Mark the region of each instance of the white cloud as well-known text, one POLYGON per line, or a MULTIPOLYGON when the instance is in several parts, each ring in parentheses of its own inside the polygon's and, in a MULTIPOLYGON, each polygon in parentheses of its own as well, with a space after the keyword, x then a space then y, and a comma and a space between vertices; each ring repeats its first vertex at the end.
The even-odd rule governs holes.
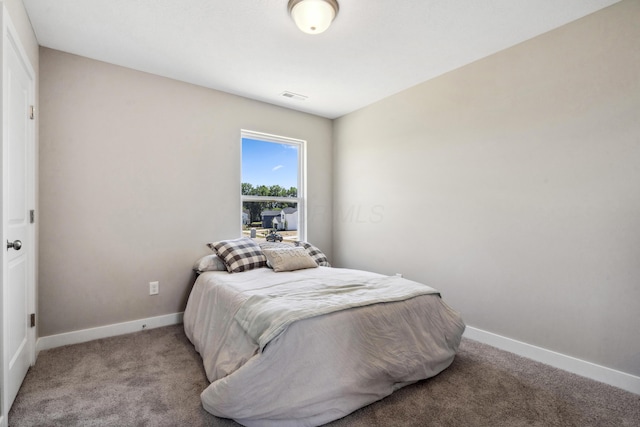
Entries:
POLYGON ((273 168, 272 167, 272 171, 276 171, 284 167, 283 165, 280 165, 276 166, 273 168))

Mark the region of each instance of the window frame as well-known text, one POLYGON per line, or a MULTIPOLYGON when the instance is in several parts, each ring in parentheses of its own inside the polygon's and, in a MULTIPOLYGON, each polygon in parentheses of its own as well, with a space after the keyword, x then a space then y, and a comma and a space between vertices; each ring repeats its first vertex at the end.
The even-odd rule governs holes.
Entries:
MULTIPOLYGON (((306 151, 306 147, 307 141, 299 139, 242 129, 241 128, 240 143, 240 200, 241 214, 244 202, 293 202, 297 203, 298 217, 298 240, 302 241, 306 241, 307 228, 306 189, 306 166, 307 162, 306 151), (297 188, 297 197, 254 196, 242 194, 242 146, 244 138, 263 141, 272 143, 292 145, 298 147, 297 178, 298 183, 297 188)), ((240 230, 242 236, 242 214, 240 215, 240 230)))

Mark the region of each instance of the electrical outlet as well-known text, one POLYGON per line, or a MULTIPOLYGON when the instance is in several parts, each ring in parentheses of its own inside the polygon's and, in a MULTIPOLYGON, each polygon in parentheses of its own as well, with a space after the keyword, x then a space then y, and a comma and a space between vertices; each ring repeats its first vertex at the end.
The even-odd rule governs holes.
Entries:
POLYGON ((159 294, 159 282, 157 281, 152 281, 154 282, 149 282, 149 295, 155 295, 159 294))
POLYGON ((402 278, 403 276, 403 274, 401 273, 395 273, 395 276, 398 277, 402 278))

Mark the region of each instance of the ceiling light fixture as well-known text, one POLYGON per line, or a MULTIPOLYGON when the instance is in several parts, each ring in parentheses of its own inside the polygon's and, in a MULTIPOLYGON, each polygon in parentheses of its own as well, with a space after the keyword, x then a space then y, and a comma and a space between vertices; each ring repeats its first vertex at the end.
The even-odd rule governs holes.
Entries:
POLYGON ((289 0, 288 5, 288 11, 294 21, 300 30, 309 34, 319 34, 325 31, 331 24, 338 12, 339 6, 336 0, 289 0))

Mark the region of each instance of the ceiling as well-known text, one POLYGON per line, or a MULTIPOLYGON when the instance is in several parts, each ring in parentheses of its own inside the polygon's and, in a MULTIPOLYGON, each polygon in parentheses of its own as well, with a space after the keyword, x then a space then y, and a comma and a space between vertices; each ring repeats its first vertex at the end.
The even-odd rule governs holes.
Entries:
POLYGON ((287 0, 23 0, 40 45, 59 50, 330 118, 337 118, 398 92, 548 31, 615 3, 620 0, 340 0, 340 10, 332 26, 322 35, 308 35, 299 31, 287 13, 287 0), (304 95, 307 99, 297 100, 281 96, 284 91, 304 95))

